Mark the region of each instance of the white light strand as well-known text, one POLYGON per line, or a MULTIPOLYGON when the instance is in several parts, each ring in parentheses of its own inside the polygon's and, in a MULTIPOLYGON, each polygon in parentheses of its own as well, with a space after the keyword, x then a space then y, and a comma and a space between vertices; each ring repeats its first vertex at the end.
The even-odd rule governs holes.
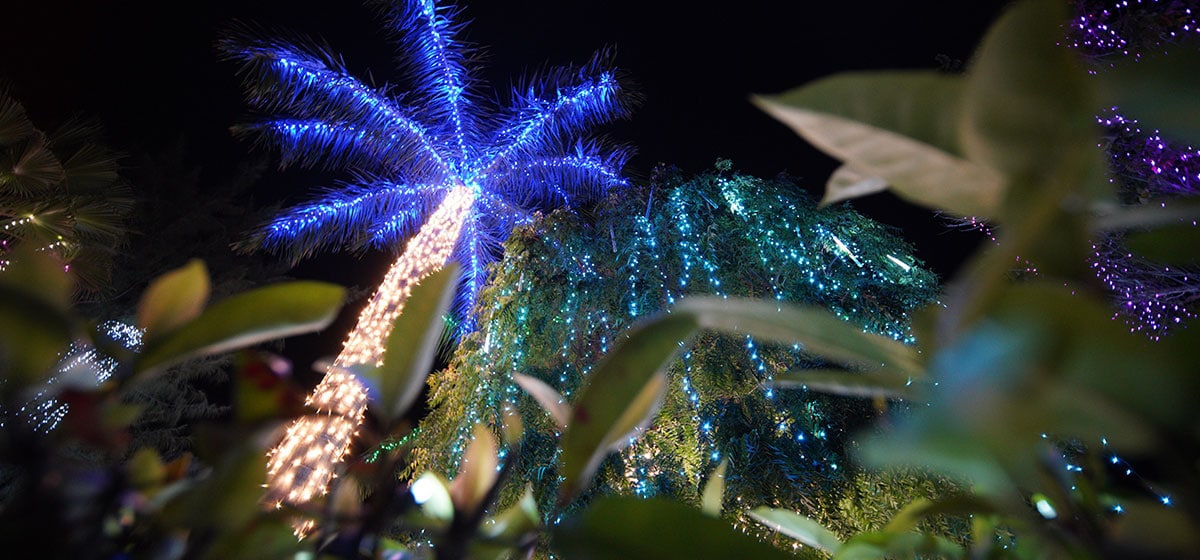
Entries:
MULTIPOLYGON (((266 500, 278 508, 285 504, 300 505, 326 493, 337 466, 349 450, 367 407, 367 388, 346 368, 360 364, 378 364, 382 362, 384 344, 412 289, 421 279, 444 266, 451 255, 476 197, 475 189, 459 186, 450 191, 428 221, 409 242, 405 251, 389 269, 383 282, 360 315, 356 326, 344 343, 343 349, 305 404, 319 412, 299 418, 288 428, 282 441, 271 453, 268 464, 266 500)), ((312 529, 312 523, 296 526, 297 535, 303 535, 312 529)))
MULTIPOLYGON (((88 342, 76 341, 70 345, 55 367, 56 374, 45 381, 42 386, 33 391, 33 395, 15 411, 0 410, 0 428, 15 414, 38 433, 48 433, 54 430, 68 414, 69 406, 55 397, 65 385, 98 385, 108 380, 118 367, 118 360, 102 353, 88 342)), ((100 326, 109 338, 134 352, 140 351, 143 331, 135 326, 116 321, 107 321, 100 326)))

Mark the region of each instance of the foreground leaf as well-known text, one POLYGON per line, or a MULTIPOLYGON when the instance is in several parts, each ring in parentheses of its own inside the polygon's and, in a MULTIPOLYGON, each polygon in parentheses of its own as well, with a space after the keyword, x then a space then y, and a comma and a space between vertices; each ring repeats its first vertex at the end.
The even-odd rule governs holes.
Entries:
POLYGON ((1132 235, 1126 238, 1125 243, 1126 247, 1141 257, 1151 261, 1177 267, 1200 267, 1200 228, 1189 225, 1175 225, 1156 230, 1132 235))
POLYGON ((370 387, 375 387, 374 396, 388 424, 394 422, 405 414, 420 394, 432 364, 444 327, 444 316, 453 298, 459 269, 458 265, 450 265, 424 278, 412 291, 388 338, 381 366, 364 368, 358 373, 370 387))
POLYGON ((11 392, 42 381, 50 376, 51 370, 71 340, 72 326, 70 319, 63 311, 43 300, 30 297, 28 292, 0 283, 0 378, 9 381, 0 385, 0 391, 11 392))
POLYGON ((826 193, 818 205, 822 207, 838 202, 881 192, 888 190, 887 180, 881 177, 867 175, 854 169, 849 165, 842 165, 831 175, 826 184, 826 193))
POLYGON ((633 328, 622 343, 591 373, 573 406, 571 418, 562 440, 562 474, 564 481, 560 491, 560 502, 566 503, 587 487, 593 474, 606 454, 628 434, 622 431, 636 426, 656 411, 657 394, 649 394, 648 386, 657 393, 657 386, 666 387, 656 376, 674 357, 677 352, 695 333, 697 326, 693 318, 685 315, 662 314, 633 328))
POLYGON ((60 266, 45 252, 37 252, 22 246, 4 257, 11 262, 0 276, 0 378, 10 382, 0 384, 0 391, 16 391, 27 385, 42 381, 50 375, 50 369, 57 362, 69 343, 73 333, 73 322, 69 313, 70 283, 60 266))
POLYGON ((839 538, 832 532, 813 520, 791 511, 782 509, 763 507, 759 507, 749 512, 750 516, 761 523, 780 533, 800 541, 806 545, 820 549, 830 553, 836 553, 842 544, 839 538))
POLYGON ((344 289, 331 284, 318 282, 290 282, 257 289, 230 297, 211 306, 198 317, 164 339, 146 347, 135 366, 135 373, 146 375, 188 358, 219 353, 289 336, 321 330, 333 320, 344 299, 344 289))
POLYGON ((910 377, 883 371, 871 372, 857 372, 838 370, 815 369, 790 372, 775 375, 771 384, 780 388, 801 388, 819 392, 842 396, 868 398, 880 397, 887 398, 913 399, 916 394, 910 377))
POLYGON ((1194 145, 1200 145, 1200 112, 1197 101, 1197 93, 1200 89, 1200 59, 1194 41, 1171 49, 1170 53, 1146 53, 1135 61, 1131 60, 1099 73, 1096 78, 1104 99, 1104 106, 1118 106, 1122 113, 1139 120, 1146 126, 1160 130, 1165 137, 1194 145))
POLYGON ((169 521, 177 526, 200 528, 217 528, 228 531, 242 531, 261 514, 261 499, 266 479, 266 454, 259 442, 251 441, 239 445, 221 455, 210 474, 174 501, 166 505, 164 511, 169 521))
POLYGON ((497 479, 497 446, 493 435, 490 430, 481 424, 476 424, 473 430, 471 441, 461 462, 460 471, 450 485, 449 492, 456 511, 468 515, 476 510, 497 479))
POLYGON ((939 558, 958 559, 964 557, 964 551, 961 546, 944 537, 914 532, 898 532, 885 531, 873 533, 866 533, 858 535, 846 542, 834 557, 835 560, 855 560, 903 558, 939 558))
MULTIPOLYGON (((1093 115, 1097 108, 1084 72, 1078 65, 1074 53, 1058 44, 1062 34, 1061 24, 1068 19, 1066 4, 1056 0, 1028 0, 1014 3, 987 32, 968 70, 962 93, 961 142, 968 158, 1023 182, 1056 174, 1059 167, 1073 159, 1067 153, 1082 149, 1094 151, 1096 126, 1093 115)), ((1014 197, 1029 193, 1008 193, 1014 197)))
POLYGON ((547 384, 539 379, 523 374, 513 374, 514 381, 549 413, 560 430, 566 428, 571 412, 570 406, 565 403, 560 394, 547 384))
POLYGON ((184 266, 166 273, 153 280, 143 294, 138 304, 137 315, 137 326, 145 331, 145 340, 150 341, 156 338, 161 338, 199 315, 207 302, 210 291, 209 275, 203 262, 194 258, 184 266))
MULTIPOLYGON (((778 96, 754 98, 755 103, 766 112, 790 127, 812 144, 863 176, 883 178, 898 195, 916 203, 966 216, 990 216, 997 209, 1003 197, 1002 178, 989 168, 962 157, 957 128, 962 84, 959 77, 931 72, 893 71, 864 73, 844 73, 820 80, 778 96)), ((832 201, 847 193, 830 193, 825 198, 832 201)))
POLYGON ((802 344, 806 352, 842 364, 871 369, 890 367, 909 375, 921 375, 922 370, 914 350, 895 340, 883 336, 863 332, 860 328, 837 317, 824 308, 813 306, 781 305, 777 302, 735 298, 687 297, 672 309, 673 314, 692 316, 701 327, 733 334, 750 335, 762 340, 786 344, 802 344))
POLYGON ((656 499, 645 500, 627 497, 604 497, 593 502, 579 517, 567 520, 551 531, 551 547, 565 558, 587 560, 658 560, 664 558, 737 558, 769 560, 794 558, 787 553, 736 531, 725 521, 711 517, 692 507, 675 501, 656 499))
POLYGON ((708 480, 704 486, 701 498, 701 510, 708 515, 715 517, 719 517, 722 510, 725 487, 725 478, 728 465, 728 458, 722 460, 709 476, 708 480))
POLYGON ((482 533, 489 538, 516 540, 537 529, 541 523, 541 519, 531 484, 527 484, 520 500, 515 504, 486 521, 482 528, 482 533))

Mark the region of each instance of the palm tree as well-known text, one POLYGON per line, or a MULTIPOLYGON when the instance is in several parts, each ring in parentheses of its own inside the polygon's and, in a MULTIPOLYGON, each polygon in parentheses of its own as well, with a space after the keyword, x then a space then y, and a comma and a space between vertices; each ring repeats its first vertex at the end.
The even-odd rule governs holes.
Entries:
POLYGON ((303 503, 325 492, 335 466, 348 449, 366 406, 366 391, 346 367, 381 360, 382 345, 413 284, 453 259, 464 266, 454 309, 460 335, 475 329, 471 310, 486 279, 486 265, 496 260, 512 227, 530 221, 536 211, 590 201, 626 181, 619 175, 628 153, 582 136, 590 127, 628 115, 634 101, 601 52, 583 66, 552 70, 515 89, 510 108, 495 108, 479 93, 478 80, 467 64, 472 51, 457 38, 462 26, 452 23, 458 10, 427 0, 375 2, 399 45, 412 85, 405 102, 386 88, 373 87, 349 74, 335 56, 314 45, 260 38, 245 28, 231 32, 219 45, 247 74, 247 95, 252 106, 268 115, 265 120, 236 129, 278 146, 283 164, 352 169, 353 179, 324 193, 317 201, 293 208, 252 234, 245 247, 279 251, 296 261, 324 249, 398 249, 406 238, 408 243, 361 314, 345 345, 308 402, 323 413, 295 421, 269 461, 268 499, 276 505, 303 503))
POLYGON ((100 142, 100 127, 87 121, 71 120, 49 134, 38 129, 28 117, 23 106, 5 91, 0 90, 0 271, 11 264, 5 256, 24 244, 26 249, 51 252, 73 277, 81 293, 94 293, 106 285, 111 271, 113 254, 127 234, 127 218, 134 204, 129 185, 118 175, 117 154, 100 142))

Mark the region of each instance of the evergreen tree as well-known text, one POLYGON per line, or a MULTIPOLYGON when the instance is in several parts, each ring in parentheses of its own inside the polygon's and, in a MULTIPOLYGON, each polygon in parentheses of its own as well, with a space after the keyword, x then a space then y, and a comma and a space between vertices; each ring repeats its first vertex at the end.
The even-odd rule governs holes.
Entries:
MULTIPOLYGON (((529 482, 544 505, 552 503, 557 486, 555 442, 559 432, 546 413, 515 385, 513 374, 531 375, 555 387, 568 402, 592 367, 638 318, 665 309, 686 294, 756 297, 823 305, 866 330, 908 340, 909 311, 934 299, 938 281, 913 258, 910 247, 887 228, 844 206, 819 209, 789 178, 766 180, 730 172, 728 162, 719 162, 717 170, 688 179, 671 170, 659 170, 650 184, 609 198, 588 219, 557 211, 513 233, 478 306, 481 329, 463 340, 446 369, 430 377, 432 412, 422 421, 413 454, 412 476, 426 470, 452 474, 476 422, 498 427, 506 408, 518 409, 527 431, 503 496, 514 500, 529 482)), ((728 459, 726 507, 734 511, 763 504, 794 508, 826 520, 837 516, 838 493, 854 483, 843 461, 845 436, 875 416, 870 404, 771 385, 775 373, 822 365, 798 348, 761 344, 750 338, 701 335, 670 370, 670 387, 662 413, 631 448, 606 462, 596 486, 600 491, 696 498, 704 478, 723 460, 728 459)), ((854 519, 833 525, 855 526, 854 519)))

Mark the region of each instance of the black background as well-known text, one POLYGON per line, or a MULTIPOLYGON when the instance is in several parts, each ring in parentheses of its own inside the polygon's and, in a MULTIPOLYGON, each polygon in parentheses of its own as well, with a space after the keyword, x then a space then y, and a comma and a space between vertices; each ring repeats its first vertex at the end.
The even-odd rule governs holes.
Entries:
MULTIPOLYGON (((777 93, 840 70, 956 67, 968 60, 975 44, 1006 2, 825 2, 746 0, 720 3, 661 1, 480 0, 462 7, 467 40, 482 47, 483 94, 507 99, 509 86, 523 74, 545 66, 584 61, 600 47, 615 47, 617 65, 630 73, 647 99, 631 120, 605 129, 609 135, 638 149, 627 171, 645 177, 658 161, 673 164, 688 172, 704 171, 718 158, 732 159, 736 170, 766 177, 785 171, 800 178, 804 187, 817 195, 835 164, 747 102, 751 93, 777 93)), ((220 30, 236 20, 323 38, 356 74, 379 83, 404 84, 394 70, 392 49, 372 11, 353 1, 229 1, 174 2, 131 0, 115 2, 44 0, 9 3, 0 13, 7 20, 0 36, 0 78, 41 127, 48 128, 72 113, 99 117, 115 147, 133 155, 184 138, 191 161, 219 175, 258 152, 249 143, 232 138, 227 128, 247 116, 233 64, 221 61, 213 45, 220 30)), ((917 246, 917 255, 946 279, 978 241, 979 235, 948 231, 942 219, 885 193, 854 202, 854 206, 877 220, 896 226, 917 246)), ((371 286, 382 276, 387 257, 339 257, 312 259, 291 272, 294 276, 371 286)), ((263 176, 248 204, 297 203, 332 178, 292 169, 263 176)), ((136 185, 141 196, 151 197, 172 185, 136 185)))

